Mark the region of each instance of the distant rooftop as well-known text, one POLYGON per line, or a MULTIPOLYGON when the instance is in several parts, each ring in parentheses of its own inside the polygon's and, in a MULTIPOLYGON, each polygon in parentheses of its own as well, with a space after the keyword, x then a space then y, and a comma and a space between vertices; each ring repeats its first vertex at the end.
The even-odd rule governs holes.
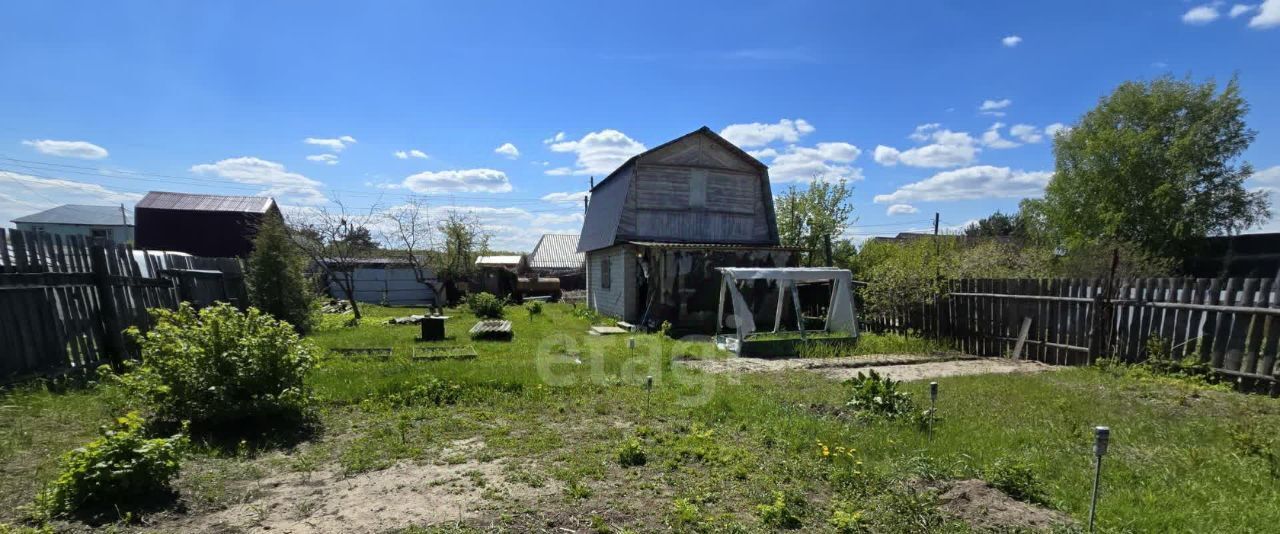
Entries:
POLYGON ((50 224, 61 224, 95 226, 134 225, 133 214, 118 205, 112 206, 82 205, 66 204, 12 220, 15 223, 50 224))
POLYGON ((157 209, 214 212, 220 212, 227 211, 232 212, 265 213, 274 205, 274 201, 271 197, 253 196, 233 196, 159 192, 154 191, 148 193, 135 207, 141 209, 157 209))
POLYGON ((584 267, 584 260, 585 254, 577 251, 579 239, 579 234, 544 234, 534 248, 529 257, 530 267, 536 269, 580 269, 584 267))

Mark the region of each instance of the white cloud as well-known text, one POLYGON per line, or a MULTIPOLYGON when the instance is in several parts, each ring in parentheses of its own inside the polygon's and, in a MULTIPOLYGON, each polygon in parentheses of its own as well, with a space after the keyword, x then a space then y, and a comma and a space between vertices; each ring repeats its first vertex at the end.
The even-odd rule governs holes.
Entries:
POLYGON ((863 179, 861 170, 850 165, 862 152, 859 148, 851 144, 843 142, 818 143, 813 147, 790 146, 773 158, 769 165, 770 177, 776 182, 806 181, 819 177, 825 180, 836 180, 843 179, 855 181, 863 179))
POLYGON ((530 251, 539 238, 546 233, 576 233, 580 231, 584 216, 580 206, 565 206, 564 211, 546 212, 534 212, 519 208, 486 206, 446 206, 438 209, 446 213, 452 212, 468 214, 475 217, 485 229, 493 235, 490 244, 491 249, 519 251, 530 251))
POLYGON ((1259 187, 1274 190, 1280 190, 1280 164, 1272 167, 1255 172, 1249 179, 1251 184, 1259 187))
POLYGON ((122 205, 130 206, 143 196, 137 193, 117 191, 98 184, 69 180, 53 177, 40 177, 0 170, 0 224, 63 204, 112 205, 122 205))
POLYGON ((312 205, 325 203, 328 199, 319 191, 323 184, 298 173, 290 172, 282 164, 253 157, 240 157, 221 160, 215 163, 194 165, 190 168, 191 172, 203 175, 212 175, 245 184, 265 187, 260 193, 295 203, 312 205))
POLYGON ((814 131, 814 127, 803 119, 782 119, 778 122, 772 124, 758 123, 732 124, 721 130, 720 135, 729 141, 742 148, 760 147, 776 141, 795 143, 803 136, 814 131))
POLYGON ((342 136, 337 138, 315 138, 311 137, 304 139, 304 143, 323 147, 335 152, 340 152, 349 146, 358 142, 352 136, 342 136))
POLYGON ((1070 128, 1062 123, 1052 123, 1044 128, 1044 133, 1051 138, 1055 137, 1059 132, 1070 131, 1070 128))
POLYGON ((520 153, 516 146, 509 142, 507 142, 495 149, 494 152, 510 159, 515 159, 519 157, 520 153))
POLYGON ((421 172, 407 177, 402 181, 403 186, 416 193, 475 192, 496 193, 512 191, 512 187, 506 174, 501 171, 489 168, 421 172))
POLYGON ((941 123, 925 123, 917 126, 911 134, 909 134, 908 138, 919 142, 924 142, 929 140, 932 131, 935 131, 941 127, 941 123))
POLYGON ((1229 16, 1233 19, 1248 13, 1256 9, 1259 6, 1251 4, 1249 5, 1241 4, 1234 4, 1229 11, 1229 16))
POLYGON ((69 141, 42 139, 40 140, 23 140, 22 144, 33 148, 43 154, 61 157, 84 159, 101 159, 110 155, 106 149, 98 145, 84 141, 69 141))
POLYGON ((1280 0, 1264 0, 1259 9, 1258 14, 1251 18, 1248 27, 1255 29, 1268 29, 1280 26, 1280 0))
POLYGON ((310 155, 306 156, 306 160, 329 165, 337 165, 340 159, 334 154, 319 154, 317 155, 310 155))
POLYGON ((1003 138, 1000 133, 999 130, 1005 126, 1004 123, 996 122, 986 131, 982 135, 982 144, 987 147, 995 149, 1007 149, 1019 147, 1022 144, 1003 138))
POLYGON ((411 158, 422 159, 428 159, 429 155, 422 151, 417 149, 413 149, 406 151, 405 150, 395 151, 393 154, 396 158, 404 160, 411 158))
POLYGON ((1005 112, 1000 110, 1008 108, 1012 103, 1011 99, 992 100, 988 99, 983 101, 979 108, 979 112, 986 115, 997 116, 1004 116, 1005 112))
POLYGON ((567 176, 573 174, 573 169, 569 167, 556 167, 543 172, 544 174, 552 176, 567 176))
POLYGON ((924 180, 906 185, 890 194, 874 196, 874 203, 900 203, 912 201, 947 201, 989 198, 1014 198, 1039 196, 1052 176, 1052 172, 1032 172, 1016 171, 1009 168, 983 165, 944 171, 924 180))
POLYGON ((942 168, 969 164, 975 160, 979 149, 977 140, 965 132, 955 132, 945 129, 931 129, 927 137, 933 143, 901 151, 895 148, 882 145, 876 147, 873 156, 875 161, 882 165, 891 166, 901 163, 905 165, 917 167, 942 168))
POLYGON ((914 214, 920 212, 917 208, 909 204, 893 204, 887 208, 886 215, 892 216, 895 215, 914 214))
POLYGON ((770 147, 760 149, 747 151, 747 153, 758 160, 762 161, 767 158, 775 157, 779 154, 777 150, 770 147))
POLYGON ((1003 46, 1011 48, 1018 46, 1023 40, 1020 36, 1016 35, 1011 35, 1004 37, 1001 41, 1003 46))
POLYGON ((561 142, 566 138, 565 132, 561 131, 551 137, 543 140, 543 144, 549 144, 561 142))
POLYGON ((1208 24, 1220 17, 1216 3, 1194 7, 1187 11, 1182 17, 1182 21, 1187 24, 1198 25, 1208 24))
POLYGON ((617 130, 607 129, 596 132, 590 132, 577 141, 563 141, 551 143, 550 148, 553 152, 572 153, 576 154, 576 168, 570 169, 562 167, 545 171, 550 175, 560 175, 569 174, 606 176, 612 172, 629 158, 645 150, 645 146, 617 130))
POLYGON ((1043 136, 1039 129, 1034 126, 1026 124, 1016 124, 1010 128, 1009 133, 1014 137, 1025 143, 1033 144, 1043 141, 1043 136))
POLYGON ((583 191, 581 192, 558 192, 550 193, 541 197, 541 200, 555 203, 572 202, 581 203, 583 198, 586 198, 590 196, 590 191, 583 191))

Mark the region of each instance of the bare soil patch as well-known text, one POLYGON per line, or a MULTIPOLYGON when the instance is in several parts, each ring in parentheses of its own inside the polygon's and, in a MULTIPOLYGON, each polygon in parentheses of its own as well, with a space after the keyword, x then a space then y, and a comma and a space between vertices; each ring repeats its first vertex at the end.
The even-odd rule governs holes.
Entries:
POLYGON ((943 512, 965 522, 978 529, 1001 531, 1050 531, 1055 527, 1073 525, 1074 521, 1066 514, 1014 499, 998 489, 979 479, 938 482, 931 487, 938 492, 938 503, 943 512))
POLYGON ((735 357, 717 360, 686 360, 679 363, 692 368, 714 373, 736 373, 769 372, 792 370, 809 370, 837 380, 845 380, 873 370, 883 376, 887 376, 895 380, 906 381, 955 376, 983 374, 1031 373, 1053 370, 1053 366, 1033 361, 998 358, 983 358, 951 354, 937 355, 903 355, 881 354, 831 358, 810 358, 770 359, 735 357))
MULTIPOLYGON (((514 505, 531 505, 541 497, 559 493, 562 489, 557 481, 548 480, 536 487, 506 480, 502 461, 484 462, 471 460, 461 463, 424 463, 400 462, 386 469, 346 477, 336 465, 309 473, 288 473, 256 481, 252 500, 215 512, 179 518, 175 524, 157 525, 161 529, 175 529, 186 532, 261 532, 306 534, 369 533, 449 522, 467 522, 482 519, 494 510, 514 505)), ((466 450, 474 447, 473 439, 455 443, 454 450, 466 450)))

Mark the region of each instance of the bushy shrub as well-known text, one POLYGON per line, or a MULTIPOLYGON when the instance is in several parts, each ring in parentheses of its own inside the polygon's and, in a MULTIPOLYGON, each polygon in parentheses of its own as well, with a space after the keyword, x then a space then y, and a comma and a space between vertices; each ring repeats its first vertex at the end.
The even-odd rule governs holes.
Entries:
POLYGON ((139 508, 170 492, 170 482, 179 473, 181 456, 187 443, 185 435, 180 434, 167 438, 146 438, 142 430, 143 419, 136 411, 116 420, 112 426, 101 428, 101 436, 85 446, 66 453, 62 458, 59 476, 37 496, 35 509, 44 517, 121 512, 139 508))
POLYGON ((898 389, 900 382, 895 381, 888 377, 883 377, 873 370, 866 374, 860 373, 854 378, 845 382, 851 386, 853 395, 846 405, 861 414, 894 418, 902 416, 913 415, 916 410, 915 405, 910 395, 898 389))
POLYGON ((775 491, 773 503, 757 505, 756 510, 761 522, 766 526, 774 528, 794 529, 801 527, 801 521, 798 512, 803 506, 803 500, 796 498, 789 498, 781 492, 775 491))
POLYGON ((1042 483, 1036 475, 1032 467, 1023 461, 1005 458, 1000 458, 986 473, 987 482, 1015 499, 1036 504, 1045 504, 1047 499, 1042 483))
POLYGON ((469 297, 467 301, 468 307, 477 318, 498 319, 504 317, 505 313, 504 302, 492 294, 485 292, 480 292, 469 297))
POLYGON ((617 449, 617 456, 620 465, 624 467, 633 467, 646 465, 647 460, 647 456, 640 440, 634 437, 624 441, 617 449))
POLYGON ((312 399, 304 380, 314 361, 312 346, 300 338, 290 325, 252 308, 243 313, 229 305, 221 303, 198 311, 184 302, 177 310, 152 309, 155 326, 144 335, 132 328, 130 333, 141 348, 142 363, 137 371, 123 377, 145 400, 157 419, 168 422, 189 421, 199 430, 243 429, 231 426, 246 423, 272 425, 301 422, 312 399))
POLYGON ((541 302, 536 300, 534 301, 530 301, 525 304, 525 307, 529 314, 531 321, 534 316, 541 314, 543 310, 543 306, 541 302))

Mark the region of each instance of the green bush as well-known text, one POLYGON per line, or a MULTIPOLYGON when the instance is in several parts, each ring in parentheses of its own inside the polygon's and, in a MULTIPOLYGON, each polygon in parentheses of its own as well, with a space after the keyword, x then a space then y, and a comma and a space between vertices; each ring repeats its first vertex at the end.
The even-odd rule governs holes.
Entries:
POLYGON ((186 446, 186 437, 180 434, 167 438, 146 439, 142 430, 143 419, 136 411, 118 418, 113 426, 101 428, 101 436, 83 447, 71 451, 62 456, 59 476, 36 497, 36 512, 47 518, 85 514, 120 513, 140 508, 171 493, 170 482, 179 473, 181 456, 186 446))
POLYGON ((1046 494, 1042 483, 1036 475, 1032 467, 1024 461, 1001 458, 986 473, 987 482, 1017 500, 1038 504, 1045 504, 1047 500, 1046 494))
POLYGON ((909 394, 898 389, 900 382, 895 381, 888 377, 882 377, 873 370, 866 374, 860 373, 854 378, 845 382, 852 387, 853 396, 846 406, 856 411, 860 414, 894 418, 903 416, 914 415, 916 411, 915 405, 909 394))
POLYGON ((543 307, 542 302, 534 300, 536 301, 530 301, 524 305, 529 314, 531 321, 534 316, 542 313, 543 307))
POLYGON ((774 528, 793 529, 801 527, 801 522, 798 511, 803 506, 803 500, 796 498, 789 498, 782 493, 775 491, 773 503, 757 505, 756 510, 761 522, 766 526, 774 528))
POLYGON ((129 332, 141 348, 142 362, 137 371, 121 378, 141 395, 158 420, 166 422, 190 421, 194 428, 205 431, 254 429, 244 424, 278 427, 280 423, 302 423, 312 399, 304 380, 314 361, 312 346, 300 338, 289 324, 275 319, 253 308, 244 313, 223 303, 197 311, 184 302, 177 310, 152 309, 154 327, 144 335, 133 329, 129 332))
POLYGON ((620 465, 624 467, 644 466, 647 462, 647 456, 640 440, 634 437, 624 441, 617 449, 617 457, 620 465))
POLYGON ((469 297, 467 301, 468 307, 477 318, 498 319, 505 317, 505 304, 503 300, 498 298, 492 294, 485 292, 480 292, 469 297))

